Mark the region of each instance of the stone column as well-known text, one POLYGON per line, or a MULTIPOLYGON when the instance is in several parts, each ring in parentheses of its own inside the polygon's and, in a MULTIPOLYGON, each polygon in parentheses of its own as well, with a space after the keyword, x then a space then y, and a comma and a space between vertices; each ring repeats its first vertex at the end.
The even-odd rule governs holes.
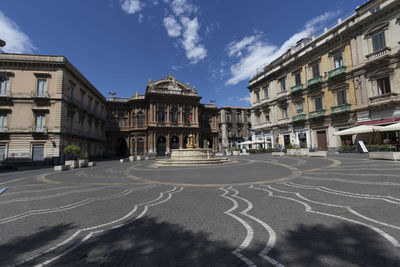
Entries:
POLYGON ((195 133, 196 143, 196 145, 199 149, 200 145, 200 138, 199 133, 195 133))
POLYGON ((179 135, 179 149, 183 149, 183 135, 181 132, 179 135))
POLYGON ((166 137, 166 151, 169 152, 170 152, 170 141, 171 135, 169 132, 166 137))

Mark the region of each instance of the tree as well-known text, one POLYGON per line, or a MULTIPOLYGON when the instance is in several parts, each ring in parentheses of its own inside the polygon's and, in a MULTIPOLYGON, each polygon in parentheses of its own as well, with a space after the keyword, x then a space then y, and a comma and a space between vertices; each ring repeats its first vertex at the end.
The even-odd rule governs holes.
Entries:
POLYGON ((75 145, 68 145, 64 150, 64 152, 70 154, 74 160, 76 160, 80 154, 80 147, 79 147, 75 145))

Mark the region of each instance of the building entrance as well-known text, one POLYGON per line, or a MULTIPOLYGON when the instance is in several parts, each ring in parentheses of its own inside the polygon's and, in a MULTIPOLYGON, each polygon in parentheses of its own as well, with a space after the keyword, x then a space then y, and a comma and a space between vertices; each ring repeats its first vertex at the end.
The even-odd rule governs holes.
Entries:
POLYGON ((157 156, 165 156, 166 148, 166 138, 164 136, 160 136, 158 139, 157 144, 157 156))
POLYGON ((170 143, 170 147, 171 151, 173 149, 179 149, 179 138, 177 136, 173 136, 174 137, 171 137, 170 143))

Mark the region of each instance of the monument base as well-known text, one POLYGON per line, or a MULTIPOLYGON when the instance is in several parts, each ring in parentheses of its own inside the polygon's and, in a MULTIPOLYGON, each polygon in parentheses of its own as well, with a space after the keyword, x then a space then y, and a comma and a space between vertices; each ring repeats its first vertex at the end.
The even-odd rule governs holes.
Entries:
POLYGON ((226 158, 214 158, 211 149, 205 148, 197 148, 195 149, 173 149, 171 152, 171 158, 164 160, 156 160, 155 166, 194 166, 203 165, 218 164, 222 164, 230 161, 226 158))

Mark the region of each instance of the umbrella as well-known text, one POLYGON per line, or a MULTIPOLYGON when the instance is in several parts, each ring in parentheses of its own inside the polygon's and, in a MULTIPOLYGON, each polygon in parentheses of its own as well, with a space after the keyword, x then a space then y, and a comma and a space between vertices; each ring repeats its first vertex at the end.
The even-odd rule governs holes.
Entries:
POLYGON ((378 131, 385 127, 380 126, 366 125, 362 125, 354 127, 345 130, 339 131, 332 134, 338 136, 347 135, 351 135, 365 133, 370 133, 376 131, 378 131))
POLYGON ((391 131, 400 131, 400 122, 398 123, 393 124, 386 126, 385 126, 380 129, 378 130, 382 132, 391 131))

